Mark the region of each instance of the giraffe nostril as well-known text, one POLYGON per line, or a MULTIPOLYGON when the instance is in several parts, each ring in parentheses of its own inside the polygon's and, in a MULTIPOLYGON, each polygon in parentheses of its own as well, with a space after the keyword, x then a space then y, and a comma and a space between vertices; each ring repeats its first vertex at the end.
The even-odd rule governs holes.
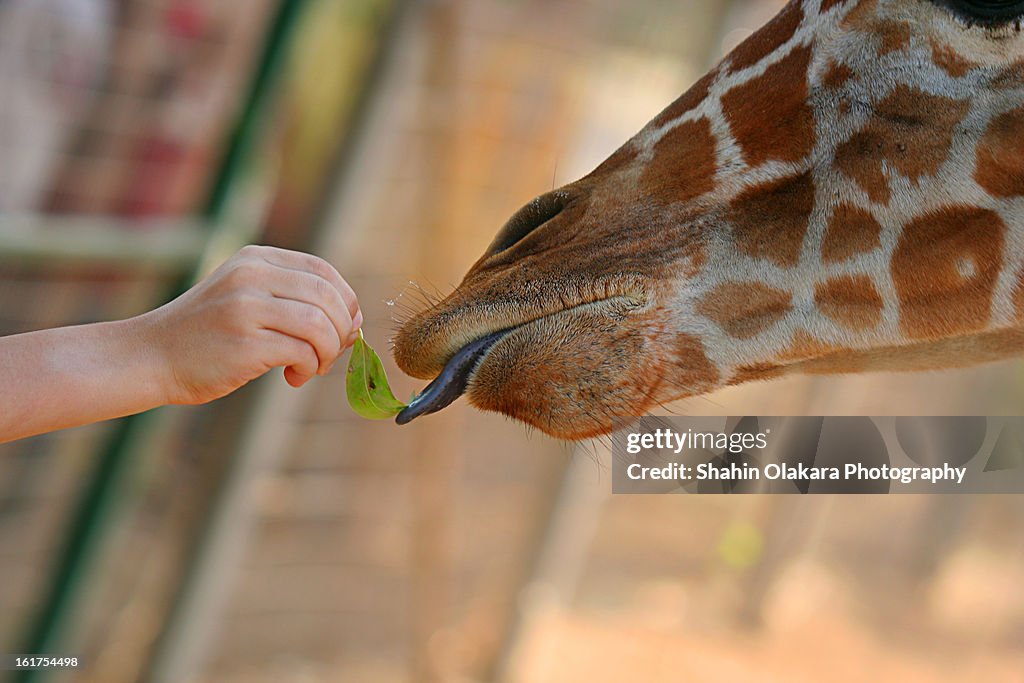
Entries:
POLYGON ((932 0, 932 1, 950 8, 953 12, 969 22, 995 26, 1013 21, 1019 22, 1024 14, 1024 0, 932 0))
POLYGON ((568 193, 562 189, 539 196, 524 206, 511 217, 495 238, 488 250, 489 254, 493 255, 509 249, 535 230, 557 216, 565 207, 568 203, 568 193))

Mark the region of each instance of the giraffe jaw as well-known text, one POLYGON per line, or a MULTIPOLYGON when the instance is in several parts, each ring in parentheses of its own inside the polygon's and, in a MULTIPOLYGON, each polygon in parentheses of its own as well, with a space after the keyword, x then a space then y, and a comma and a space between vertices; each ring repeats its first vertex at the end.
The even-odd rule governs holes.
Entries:
POLYGON ((513 329, 509 328, 488 334, 473 341, 462 348, 448 361, 438 376, 396 416, 396 422, 400 425, 406 424, 419 417, 440 411, 449 405, 465 392, 471 375, 483 360, 488 351, 513 329))
MULTIPOLYGON (((658 378, 650 365, 650 307, 630 296, 614 296, 546 313, 512 326, 498 322, 471 332, 473 339, 447 358, 441 372, 396 420, 401 424, 444 408, 464 393, 473 405, 481 409, 503 413, 559 438, 583 439, 610 431, 612 421, 647 407, 648 385, 658 378), (627 376, 615 404, 591 405, 607 386, 615 384, 627 376), (595 345, 595 329, 606 335, 595 345)), ((411 370, 403 361, 430 344, 407 327, 396 339, 396 358, 404 371, 411 370)), ((453 322, 446 317, 446 333, 457 327, 478 327, 469 321, 453 322)), ((430 315, 421 324, 430 328, 430 315)))

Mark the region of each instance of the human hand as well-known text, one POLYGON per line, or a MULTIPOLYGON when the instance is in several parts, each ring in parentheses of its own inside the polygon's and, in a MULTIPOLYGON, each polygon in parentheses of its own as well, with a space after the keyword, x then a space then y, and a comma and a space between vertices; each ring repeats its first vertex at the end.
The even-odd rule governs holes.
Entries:
POLYGON ((162 358, 165 368, 163 374, 167 403, 200 404, 224 396, 275 367, 284 367, 284 377, 293 387, 301 387, 315 375, 325 375, 340 355, 356 340, 363 317, 354 291, 328 262, 313 255, 264 246, 246 246, 184 295, 138 319, 139 327, 162 358))

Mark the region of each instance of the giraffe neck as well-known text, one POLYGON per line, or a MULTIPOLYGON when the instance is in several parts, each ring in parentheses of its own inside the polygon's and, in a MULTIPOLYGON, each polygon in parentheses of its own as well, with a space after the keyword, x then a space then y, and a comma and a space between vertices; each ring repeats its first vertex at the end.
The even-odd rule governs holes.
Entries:
POLYGON ((405 322, 395 341, 395 357, 402 369, 421 378, 435 377, 460 348, 498 330, 512 330, 482 358, 467 386, 474 405, 511 415, 558 437, 581 438, 610 431, 615 420, 677 398, 705 393, 726 384, 786 373, 904 370, 965 365, 1024 353, 1024 38, 1017 21, 981 26, 965 21, 960 0, 792 0, 767 27, 755 34, 587 177, 536 200, 513 217, 451 295, 405 322))
MULTIPOLYGON (((885 0, 848 3, 794 2, 749 45, 733 54, 696 87, 700 97, 685 96, 634 139, 639 155, 658 168, 668 153, 688 160, 695 180, 708 158, 714 182, 695 200, 711 210, 702 268, 685 263, 678 284, 676 318, 687 332, 702 339, 705 352, 721 374, 735 382, 784 371, 841 372, 874 369, 916 369, 964 365, 1020 354, 1024 303, 1024 61, 1006 68, 1006 52, 989 51, 997 66, 968 61, 941 35, 919 36, 903 3, 901 19, 885 14, 885 0), (812 22, 809 15, 822 9, 831 14, 812 22)), ((971 56, 986 56, 980 47, 971 56)))

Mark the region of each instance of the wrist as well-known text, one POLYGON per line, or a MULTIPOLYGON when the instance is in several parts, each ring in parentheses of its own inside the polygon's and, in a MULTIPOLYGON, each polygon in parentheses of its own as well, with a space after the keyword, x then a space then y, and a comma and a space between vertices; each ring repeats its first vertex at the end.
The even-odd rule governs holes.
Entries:
POLYGON ((173 368, 166 345, 166 331, 160 323, 160 309, 110 324, 116 327, 121 346, 122 357, 130 360, 125 366, 133 369, 132 380, 136 385, 141 397, 153 407, 176 402, 175 381, 173 368))

